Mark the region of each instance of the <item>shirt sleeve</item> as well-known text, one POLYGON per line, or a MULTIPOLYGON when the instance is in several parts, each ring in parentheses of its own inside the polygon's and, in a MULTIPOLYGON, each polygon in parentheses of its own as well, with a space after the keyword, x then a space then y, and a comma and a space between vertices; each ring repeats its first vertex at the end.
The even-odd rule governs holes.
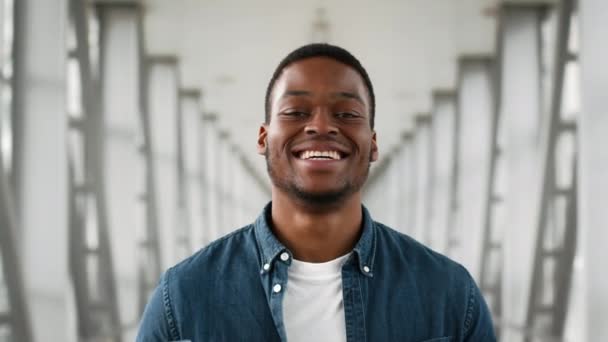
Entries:
POLYGON ((137 335, 136 342, 163 342, 177 340, 174 335, 174 323, 172 319, 171 304, 167 285, 168 279, 168 272, 162 276, 158 286, 154 290, 149 301, 146 306, 140 322, 139 330, 137 335))
POLYGON ((470 281, 468 301, 464 327, 464 336, 463 340, 469 342, 489 342, 496 341, 496 337, 490 312, 480 290, 470 275, 469 276, 470 281))

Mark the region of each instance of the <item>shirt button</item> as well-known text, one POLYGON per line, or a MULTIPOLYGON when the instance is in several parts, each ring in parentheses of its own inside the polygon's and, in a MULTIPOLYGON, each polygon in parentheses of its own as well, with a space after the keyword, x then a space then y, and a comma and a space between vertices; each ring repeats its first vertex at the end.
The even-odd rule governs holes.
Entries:
POLYGON ((270 268, 270 264, 267 263, 263 265, 263 269, 266 271, 268 271, 270 268))
POLYGON ((289 258, 289 254, 285 252, 281 254, 280 257, 282 261, 287 261, 289 258))
POLYGON ((370 272, 370 268, 368 266, 364 266, 363 269, 365 273, 369 273, 370 272))
POLYGON ((282 286, 279 284, 275 284, 273 287, 273 292, 278 293, 282 290, 282 286))

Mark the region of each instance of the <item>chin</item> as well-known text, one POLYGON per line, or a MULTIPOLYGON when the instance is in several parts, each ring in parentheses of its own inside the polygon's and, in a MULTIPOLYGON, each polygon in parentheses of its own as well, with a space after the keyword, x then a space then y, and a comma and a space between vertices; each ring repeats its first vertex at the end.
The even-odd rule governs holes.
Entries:
POLYGON ((354 193, 353 189, 349 186, 346 186, 340 189, 326 190, 318 190, 314 191, 296 187, 292 188, 290 192, 295 198, 300 201, 312 206, 329 206, 342 204, 348 197, 354 193))

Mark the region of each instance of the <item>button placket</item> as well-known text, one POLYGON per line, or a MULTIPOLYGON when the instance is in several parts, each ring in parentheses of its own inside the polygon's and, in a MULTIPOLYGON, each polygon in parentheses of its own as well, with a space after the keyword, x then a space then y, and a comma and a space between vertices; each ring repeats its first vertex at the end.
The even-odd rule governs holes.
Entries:
POLYGON ((283 252, 280 256, 280 259, 285 262, 289 260, 290 257, 288 253, 287 252, 283 252))
MULTIPOLYGON (((270 310, 278 333, 282 340, 285 341, 286 337, 283 319, 283 311, 282 304, 285 291, 285 287, 287 283, 287 274, 288 262, 281 262, 275 259, 270 261, 269 262, 269 270, 262 276, 266 277, 267 291, 270 310)), ((277 255, 277 259, 281 259, 281 255, 277 255)))

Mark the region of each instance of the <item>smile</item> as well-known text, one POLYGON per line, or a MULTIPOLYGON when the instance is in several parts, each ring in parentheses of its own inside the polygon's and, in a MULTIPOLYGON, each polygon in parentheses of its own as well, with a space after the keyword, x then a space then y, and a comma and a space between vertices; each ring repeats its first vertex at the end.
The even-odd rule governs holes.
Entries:
POLYGON ((333 150, 327 151, 304 150, 298 153, 297 156, 299 159, 308 160, 341 160, 343 157, 342 152, 333 150))

